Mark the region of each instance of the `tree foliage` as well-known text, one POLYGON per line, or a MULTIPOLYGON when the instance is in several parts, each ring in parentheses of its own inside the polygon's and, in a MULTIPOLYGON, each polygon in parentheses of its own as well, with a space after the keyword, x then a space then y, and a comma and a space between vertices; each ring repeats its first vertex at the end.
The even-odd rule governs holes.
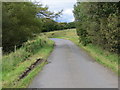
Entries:
POLYGON ((48 9, 48 7, 43 7, 42 4, 37 4, 30 2, 4 2, 2 6, 2 33, 3 37, 2 41, 3 51, 9 51, 14 50, 14 46, 21 46, 21 44, 31 38, 36 34, 41 32, 45 30, 45 26, 48 32, 49 31, 50 31, 54 25, 55 20, 54 22, 52 19, 57 17, 62 13, 61 11, 57 13, 51 12, 48 9), (48 30, 47 27, 47 26, 49 26, 48 30), (51 25, 51 29, 50 27, 51 25), (48 18, 50 19, 47 19, 48 18))
POLYGON ((7 52, 12 51, 13 51, 15 46, 20 47, 21 47, 21 45, 29 39, 33 38, 33 36, 42 32, 47 32, 51 31, 58 30, 66 29, 75 27, 74 22, 72 23, 59 23, 54 20, 61 16, 63 10, 60 11, 56 13, 49 11, 49 9, 46 5, 44 8, 42 4, 41 4, 29 2, 3 2, 2 9, 2 37, 3 35, 2 40, 3 51, 7 52))
POLYGON ((120 36, 119 32, 120 34, 119 28, 120 30, 120 24, 118 20, 119 18, 119 3, 115 2, 81 2, 83 3, 78 2, 74 7, 74 14, 76 22, 77 32, 80 37, 80 42, 86 45, 90 43, 101 46, 103 48, 109 51, 115 52, 119 52, 120 43, 119 40, 120 36))
POLYGON ((43 32, 46 32, 58 30, 70 29, 75 28, 75 23, 73 22, 65 23, 67 22, 57 22, 48 18, 47 18, 42 21, 44 22, 43 29, 44 27, 43 32))

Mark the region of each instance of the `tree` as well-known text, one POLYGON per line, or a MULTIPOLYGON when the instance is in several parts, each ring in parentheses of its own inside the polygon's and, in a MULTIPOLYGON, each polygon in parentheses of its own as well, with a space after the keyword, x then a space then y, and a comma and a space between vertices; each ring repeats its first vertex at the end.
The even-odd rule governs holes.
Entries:
POLYGON ((48 22, 46 23, 49 23, 50 22, 51 24, 55 22, 52 19, 61 13, 61 12, 56 13, 52 12, 51 13, 48 9, 48 7, 43 7, 42 4, 35 4, 31 2, 4 2, 2 6, 3 6, 2 11, 3 11, 2 14, 2 27, 3 33, 2 31, 3 38, 2 36, 3 51, 7 52, 9 51, 13 51, 15 45, 19 46, 26 41, 34 36, 34 34, 36 34, 41 32, 44 30, 45 22, 44 24, 43 20, 48 22), (49 20, 47 19, 48 17, 49 19, 49 20))
POLYGON ((120 44, 119 43, 118 39, 120 36, 118 34, 120 26, 118 21, 119 15, 119 8, 120 8, 117 2, 88 2, 80 3, 78 2, 74 7, 74 13, 75 19, 77 30, 77 32, 80 37, 80 42, 86 45, 90 43, 97 45, 98 45, 103 48, 109 51, 116 52, 116 53, 119 52, 118 48, 120 44))

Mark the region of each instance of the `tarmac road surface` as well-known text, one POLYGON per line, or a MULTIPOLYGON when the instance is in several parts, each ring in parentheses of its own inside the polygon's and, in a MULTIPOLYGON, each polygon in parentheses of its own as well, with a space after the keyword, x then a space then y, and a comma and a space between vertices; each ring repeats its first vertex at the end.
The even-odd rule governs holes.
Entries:
POLYGON ((52 40, 54 40, 56 45, 52 53, 49 57, 48 60, 49 64, 45 65, 45 66, 41 72, 35 77, 29 86, 29 88, 118 88, 118 79, 117 75, 116 75, 108 69, 99 64, 93 59, 84 51, 77 46, 73 43, 71 41, 62 39, 52 38, 52 40))

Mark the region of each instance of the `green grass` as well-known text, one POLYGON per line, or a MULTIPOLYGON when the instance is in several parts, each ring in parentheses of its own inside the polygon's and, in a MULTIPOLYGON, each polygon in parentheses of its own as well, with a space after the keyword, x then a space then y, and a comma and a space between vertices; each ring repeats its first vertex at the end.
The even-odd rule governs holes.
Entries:
POLYGON ((76 30, 74 29, 72 29, 70 30, 57 31, 46 33, 47 36, 53 38, 51 37, 56 38, 58 38, 70 40, 80 47, 81 48, 82 48, 86 51, 87 51, 89 55, 93 57, 97 62, 105 66, 106 67, 107 67, 113 71, 118 74, 118 72, 120 76, 120 71, 118 69, 118 60, 120 59, 117 54, 106 51, 99 47, 95 45, 90 44, 86 46, 84 46, 80 43, 79 42, 79 38, 76 33, 76 30), (55 34, 52 34, 53 33, 55 34), (57 36, 58 35, 60 36, 57 36))
POLYGON ((109 68, 117 73, 118 73, 118 55, 113 53, 111 53, 100 48, 100 47, 90 44, 86 46, 87 47, 80 45, 80 47, 81 47, 88 51, 92 57, 94 57, 96 61, 100 63, 101 64, 102 64, 107 67, 109 67, 109 68))
POLYGON ((17 81, 17 80, 21 73, 25 71, 27 67, 28 67, 34 62, 35 62, 36 59, 41 58, 45 60, 46 59, 47 59, 53 49, 54 45, 53 47, 54 42, 50 40, 44 36, 42 37, 38 37, 33 40, 26 42, 24 46, 16 51, 4 56, 3 57, 2 62, 3 60, 2 68, 3 66, 2 77, 2 84, 3 88, 26 88, 29 84, 33 78, 42 68, 45 64, 45 62, 44 62, 33 69, 26 77, 19 81, 17 81))
POLYGON ((75 29, 68 29, 66 30, 56 31, 44 33, 47 37, 52 38, 59 38, 63 37, 68 38, 66 37, 71 38, 73 38, 77 36, 76 33, 75 29))
POLYGON ((23 79, 19 82, 18 82, 16 86, 13 87, 22 88, 28 87, 28 86, 31 82, 33 80, 33 76, 34 78, 38 73, 39 72, 43 69, 42 68, 46 63, 47 62, 43 62, 43 63, 39 65, 31 72, 29 74, 26 78, 23 79))

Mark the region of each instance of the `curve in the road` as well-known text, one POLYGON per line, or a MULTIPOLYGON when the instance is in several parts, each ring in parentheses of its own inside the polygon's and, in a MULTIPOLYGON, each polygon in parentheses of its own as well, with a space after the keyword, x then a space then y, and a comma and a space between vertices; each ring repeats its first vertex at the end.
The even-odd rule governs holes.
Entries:
POLYGON ((94 60, 81 49, 73 43, 71 41, 62 39, 53 38, 52 40, 54 40, 56 44, 54 50, 48 59, 49 63, 50 62, 52 63, 47 64, 43 69, 34 79, 30 85, 29 88, 117 88, 118 86, 118 77, 113 73, 109 70, 101 65, 95 62, 95 60, 94 60))

